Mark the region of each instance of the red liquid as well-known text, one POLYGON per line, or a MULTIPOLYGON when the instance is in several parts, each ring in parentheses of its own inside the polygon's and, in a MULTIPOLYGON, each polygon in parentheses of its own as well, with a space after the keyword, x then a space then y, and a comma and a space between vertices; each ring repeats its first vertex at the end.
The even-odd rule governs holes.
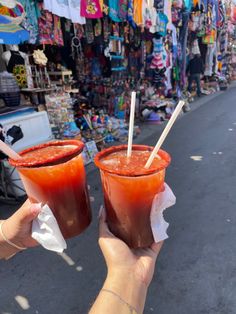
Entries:
POLYGON ((107 219, 110 230, 117 236, 127 243, 131 248, 144 247, 149 247, 154 241, 150 224, 150 215, 153 199, 155 195, 162 191, 165 177, 165 169, 168 165, 170 161, 169 155, 163 151, 159 151, 159 159, 157 156, 148 171, 144 167, 150 154, 151 147, 137 145, 133 145, 132 157, 128 160, 126 156, 127 150, 124 150, 124 146, 113 147, 103 151, 95 157, 95 163, 100 168, 104 194, 104 200, 107 213, 107 219))
POLYGON ((54 213, 62 233, 65 238, 69 238, 77 235, 87 228, 91 221, 91 212, 85 171, 81 154, 81 143, 77 141, 62 141, 54 147, 53 142, 26 151, 21 153, 23 159, 17 162, 13 162, 19 172, 29 198, 33 202, 41 202, 48 205, 54 213), (28 162, 29 167, 25 167, 28 162), (43 163, 47 165, 43 167, 43 163), (61 163, 61 160, 66 161, 61 163))

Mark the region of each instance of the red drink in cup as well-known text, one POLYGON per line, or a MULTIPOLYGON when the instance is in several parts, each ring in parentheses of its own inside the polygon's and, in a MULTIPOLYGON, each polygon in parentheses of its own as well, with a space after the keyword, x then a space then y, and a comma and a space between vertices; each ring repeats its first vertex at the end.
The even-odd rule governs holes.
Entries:
POLYGON ((104 150, 97 154, 95 158, 95 163, 100 170, 103 189, 105 206, 107 214, 107 220, 110 230, 118 237, 127 243, 131 248, 146 247, 150 246, 154 241, 150 223, 150 214, 153 200, 156 194, 163 191, 165 175, 165 170, 171 160, 169 154, 162 150, 159 150, 158 155, 154 160, 149 169, 145 169, 144 167, 149 157, 153 147, 141 145, 132 145, 132 156, 127 159, 127 145, 112 147, 104 150))
POLYGON ((54 141, 32 147, 21 152, 22 158, 16 161, 9 160, 11 165, 16 166, 25 187, 28 196, 31 201, 48 205, 52 211, 56 218, 64 238, 69 238, 77 235, 87 228, 91 221, 91 211, 87 187, 86 176, 83 161, 81 154, 84 146, 82 142, 75 140, 67 140, 63 141, 54 141))

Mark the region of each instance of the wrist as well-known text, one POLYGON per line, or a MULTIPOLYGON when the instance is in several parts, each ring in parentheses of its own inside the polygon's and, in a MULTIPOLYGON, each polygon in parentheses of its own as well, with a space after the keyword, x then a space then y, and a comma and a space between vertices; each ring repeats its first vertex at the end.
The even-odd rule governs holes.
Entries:
POLYGON ((148 286, 141 280, 131 271, 120 269, 115 271, 109 271, 103 287, 103 289, 107 289, 112 291, 118 295, 135 309, 141 309, 140 313, 142 313, 144 308, 145 302, 148 286))
POLYGON ((5 225, 7 222, 7 220, 1 220, 0 223, 0 259, 4 258, 7 259, 8 259, 13 256, 20 251, 25 249, 25 248, 18 245, 14 242, 13 243, 11 237, 8 237, 8 233, 6 231, 5 225))

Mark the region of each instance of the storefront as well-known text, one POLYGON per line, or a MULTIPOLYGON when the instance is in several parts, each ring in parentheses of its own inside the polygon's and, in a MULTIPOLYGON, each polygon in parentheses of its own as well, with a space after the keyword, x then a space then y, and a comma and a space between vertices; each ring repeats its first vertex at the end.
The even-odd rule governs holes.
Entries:
MULTIPOLYGON (((3 63, 0 78, 0 91, 2 102, 0 122, 3 126, 8 125, 4 132, 8 131, 10 118, 17 116, 18 120, 28 115, 30 120, 36 113, 40 116, 34 126, 38 124, 38 130, 45 129, 45 123, 50 126, 44 138, 37 138, 38 134, 31 132, 35 142, 45 141, 51 138, 78 138, 87 143, 86 162, 90 162, 96 152, 106 144, 114 141, 127 142, 127 118, 129 114, 130 95, 132 90, 137 91, 136 108, 136 118, 151 123, 161 123, 170 117, 179 99, 184 99, 188 111, 188 104, 195 96, 195 86, 188 90, 188 66, 194 56, 199 55, 203 64, 203 70, 201 74, 201 93, 206 95, 227 87, 229 81, 236 77, 236 34, 235 30, 236 16, 236 7, 234 3, 220 0, 154 0, 101 0, 71 0, 67 1, 49 0, 40 1, 26 0, 1 0, 0 5, 0 39, 3 63)), ((29 145, 25 142, 19 149, 29 145)), ((139 132, 139 128, 135 128, 136 136, 139 132)))

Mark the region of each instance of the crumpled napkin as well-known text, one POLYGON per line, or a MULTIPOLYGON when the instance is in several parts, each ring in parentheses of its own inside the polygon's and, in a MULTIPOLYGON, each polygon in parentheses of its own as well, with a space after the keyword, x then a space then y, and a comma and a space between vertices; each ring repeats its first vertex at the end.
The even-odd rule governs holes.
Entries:
POLYGON ((67 245, 63 236, 59 228, 57 221, 48 205, 44 205, 37 218, 33 220, 32 229, 32 234, 31 236, 46 249, 49 250, 62 253, 65 248, 66 250, 67 246, 67 245))
POLYGON ((156 195, 153 200, 151 212, 150 216, 151 224, 154 240, 155 242, 159 242, 164 240, 168 238, 168 236, 166 232, 169 225, 164 219, 163 214, 164 210, 169 207, 175 204, 176 202, 176 198, 169 186, 165 183, 164 186, 164 191, 156 195))

